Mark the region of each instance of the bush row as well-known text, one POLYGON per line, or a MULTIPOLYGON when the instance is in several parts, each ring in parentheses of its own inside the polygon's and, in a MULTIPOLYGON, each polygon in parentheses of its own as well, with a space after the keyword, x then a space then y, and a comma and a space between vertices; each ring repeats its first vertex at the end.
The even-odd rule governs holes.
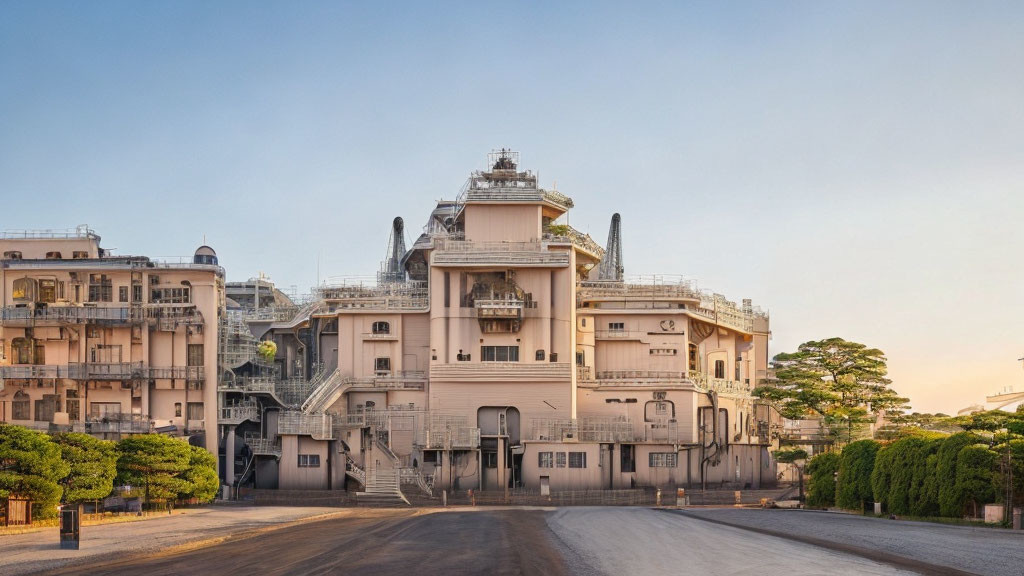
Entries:
POLYGON ((61 433, 53 435, 19 426, 0 424, 0 500, 12 495, 31 498, 34 518, 54 517, 60 502, 72 503, 105 498, 113 492, 114 486, 128 486, 142 495, 147 502, 163 502, 177 500, 196 500, 204 502, 212 500, 219 487, 215 457, 205 450, 166 436, 151 434, 127 437, 115 443, 79 433, 61 433))
POLYGON ((1024 499, 1024 439, 1006 434, 989 439, 968 431, 950 435, 918 431, 887 443, 865 440, 850 443, 839 452, 826 452, 813 457, 808 464, 808 505, 817 507, 836 506, 846 509, 870 511, 874 502, 880 502, 885 512, 898 515, 958 517, 969 515, 977 516, 982 505, 994 502, 1005 502, 1010 496, 1008 489, 1012 484, 1013 504, 1020 505, 1024 499))

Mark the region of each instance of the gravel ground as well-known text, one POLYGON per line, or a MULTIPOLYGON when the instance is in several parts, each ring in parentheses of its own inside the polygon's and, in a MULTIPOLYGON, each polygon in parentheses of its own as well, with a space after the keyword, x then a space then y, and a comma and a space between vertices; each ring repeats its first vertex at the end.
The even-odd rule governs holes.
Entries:
POLYGON ((235 534, 326 514, 335 514, 340 511, 336 508, 298 507, 213 507, 180 510, 175 515, 130 522, 82 527, 81 550, 59 550, 59 533, 56 527, 34 532, 0 537, 0 576, 15 576, 40 572, 84 561, 110 560, 131 555, 154 553, 167 548, 235 534))
POLYGON ((840 573, 835 567, 842 566, 842 573, 850 575, 901 575, 914 573, 852 555, 735 528, 694 520, 678 514, 643 508, 616 507, 612 508, 562 508, 548 515, 547 524, 565 547, 571 551, 566 560, 574 574, 639 575, 672 574, 757 575, 817 576, 840 573))
POLYGON ((867 551, 875 551, 934 565, 950 567, 970 573, 986 576, 1021 576, 1024 572, 1024 531, 1012 531, 981 527, 947 525, 908 521, 901 521, 834 513, 792 510, 718 509, 689 509, 674 515, 704 518, 757 529, 782 532, 798 537, 830 541, 867 551))

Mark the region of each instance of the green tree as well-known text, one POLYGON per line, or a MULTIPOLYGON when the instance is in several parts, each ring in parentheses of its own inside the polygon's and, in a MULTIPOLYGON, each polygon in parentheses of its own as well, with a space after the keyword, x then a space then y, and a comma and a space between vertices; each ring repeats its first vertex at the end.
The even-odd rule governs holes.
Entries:
POLYGON ((963 514, 965 502, 957 486, 958 462, 958 455, 963 448, 979 443, 982 439, 972 432, 961 432, 947 437, 938 449, 935 469, 936 491, 938 497, 939 511, 940 515, 950 517, 959 517, 963 514))
POLYGON ((807 505, 813 507, 827 508, 835 505, 836 499, 836 483, 835 474, 839 471, 840 461, 840 454, 833 452, 825 452, 814 456, 807 464, 806 472, 811 476, 808 486, 807 505))
POLYGON ((804 486, 804 466, 808 456, 805 450, 798 448, 791 448, 789 449, 784 449, 773 452, 773 455, 777 463, 791 464, 797 469, 798 475, 799 500, 803 502, 804 496, 803 492, 804 486))
POLYGON ((839 507, 854 510, 866 510, 869 502, 873 502, 873 491, 871 480, 876 455, 879 449, 879 443, 872 440, 860 440, 849 444, 842 449, 838 470, 836 503, 839 507))
POLYGON ((996 467, 999 456, 986 445, 982 444, 977 444, 964 447, 958 452, 955 485, 955 495, 961 511, 969 505, 973 516, 978 516, 978 506, 995 501, 997 481, 996 467))
POLYGON ((215 497, 220 487, 219 479, 216 469, 216 458, 205 449, 194 446, 189 446, 189 464, 187 470, 183 473, 181 478, 185 483, 184 489, 178 494, 178 498, 184 500, 194 499, 203 502, 209 502, 215 497))
POLYGON ((78 502, 86 500, 96 500, 104 498, 110 494, 113 488, 113 481, 116 475, 116 465, 118 457, 115 443, 79 433, 64 433, 55 435, 53 439, 60 448, 62 458, 70 467, 70 474, 61 481, 65 488, 65 500, 69 502, 78 502))
POLYGON ((965 430, 970 431, 977 431, 994 432, 1005 428, 1012 433, 1024 435, 1024 411, 1010 412, 999 410, 990 410, 957 417, 950 420, 965 430))
POLYGON ((58 505, 63 491, 58 482, 70 473, 70 466, 62 460, 60 448, 44 433, 19 426, 0 424, 0 499, 13 495, 22 496, 32 499, 32 515, 37 518, 48 518, 56 515, 58 505))
POLYGON ((182 477, 189 468, 191 457, 190 447, 186 442, 157 434, 147 434, 127 437, 118 442, 117 481, 118 485, 126 485, 143 488, 146 502, 172 500, 179 494, 189 490, 187 481, 182 477))
POLYGON ((821 415, 832 430, 845 430, 847 442, 852 439, 854 427, 870 421, 869 408, 873 411, 897 412, 904 408, 908 400, 897 395, 890 387, 891 381, 887 377, 886 359, 882 351, 859 343, 847 341, 841 338, 830 338, 825 340, 804 342, 796 352, 778 354, 772 362, 776 379, 756 388, 754 394, 772 402, 785 418, 800 419, 812 415, 821 415))

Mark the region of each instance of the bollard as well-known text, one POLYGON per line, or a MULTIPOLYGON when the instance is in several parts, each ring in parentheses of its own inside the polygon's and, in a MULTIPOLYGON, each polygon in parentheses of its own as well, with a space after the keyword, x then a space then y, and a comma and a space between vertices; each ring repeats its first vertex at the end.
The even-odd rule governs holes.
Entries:
POLYGON ((1012 528, 1015 530, 1022 530, 1022 508, 1014 508, 1012 512, 1012 528))
POLYGON ((661 490, 659 487, 656 491, 656 506, 661 506, 661 490))
POLYGON ((738 490, 734 492, 734 496, 735 502, 734 506, 738 507, 742 505, 742 498, 741 491, 738 490))
POLYGON ((472 506, 475 506, 475 497, 474 492, 471 488, 470 490, 469 488, 468 493, 471 503, 472 506))
POLYGON ((685 498, 685 488, 677 488, 676 507, 683 507, 686 505, 685 498))
POLYGON ((447 490, 443 490, 442 493, 442 503, 443 507, 447 507, 447 490))

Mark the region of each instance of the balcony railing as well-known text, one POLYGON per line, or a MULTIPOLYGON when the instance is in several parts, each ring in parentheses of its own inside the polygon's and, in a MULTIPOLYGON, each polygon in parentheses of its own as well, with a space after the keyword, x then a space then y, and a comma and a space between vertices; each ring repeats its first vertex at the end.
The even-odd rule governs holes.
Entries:
POLYGON ((68 365, 68 378, 78 380, 140 380, 147 377, 147 373, 142 362, 133 362, 125 363, 72 363, 68 365))
POLYGON ((432 429, 420 430, 417 435, 416 445, 424 449, 453 450, 469 450, 478 448, 480 444, 480 429, 472 427, 461 427, 441 430, 432 429))
POLYGON ((334 440, 332 414, 308 414, 297 411, 285 411, 280 413, 278 424, 278 434, 287 435, 308 435, 317 440, 334 440))
POLYGON ((515 299, 476 299, 473 304, 479 319, 522 319, 525 304, 523 300, 515 299))
POLYGON ((445 364, 432 364, 430 370, 430 378, 440 380, 487 382, 516 381, 564 381, 568 382, 571 378, 572 364, 563 362, 458 362, 445 364))
POLYGON ((591 367, 587 366, 576 366, 577 381, 589 381, 593 379, 593 372, 591 367))
POLYGON ((142 309, 137 307, 54 306, 49 306, 33 308, 8 306, 0 310, 0 322, 13 326, 47 324, 106 324, 111 325, 141 323, 144 319, 142 309))
POLYGON ((583 417, 576 419, 554 418, 533 418, 531 439, 539 441, 552 441, 556 442, 567 441, 592 442, 633 442, 645 440, 637 435, 630 420, 625 417, 583 417))
POLYGON ((59 365, 10 365, 6 366, 0 366, 0 377, 7 379, 27 379, 50 378, 68 378, 68 372, 67 366, 59 365))
POLYGON ((149 416, 145 415, 120 413, 122 414, 108 414, 104 415, 92 414, 86 422, 86 431, 91 434, 143 434, 152 432, 153 426, 149 416))
POLYGON ((219 417, 219 423, 229 425, 238 425, 245 421, 259 422, 261 418, 259 407, 255 402, 225 406, 220 408, 219 417))
POLYGON ((431 257, 434 265, 495 265, 557 267, 568 266, 570 258, 568 251, 556 250, 547 250, 545 244, 538 242, 483 242, 463 241, 438 238, 435 242, 435 249, 431 257))
POLYGON ((172 366, 170 367, 150 367, 148 371, 149 378, 154 379, 176 379, 194 382, 200 382, 205 380, 205 368, 202 366, 172 366))
POLYGON ((253 455, 264 456, 272 456, 280 459, 282 453, 280 445, 275 441, 257 436, 247 434, 245 437, 245 443, 251 448, 253 455))

